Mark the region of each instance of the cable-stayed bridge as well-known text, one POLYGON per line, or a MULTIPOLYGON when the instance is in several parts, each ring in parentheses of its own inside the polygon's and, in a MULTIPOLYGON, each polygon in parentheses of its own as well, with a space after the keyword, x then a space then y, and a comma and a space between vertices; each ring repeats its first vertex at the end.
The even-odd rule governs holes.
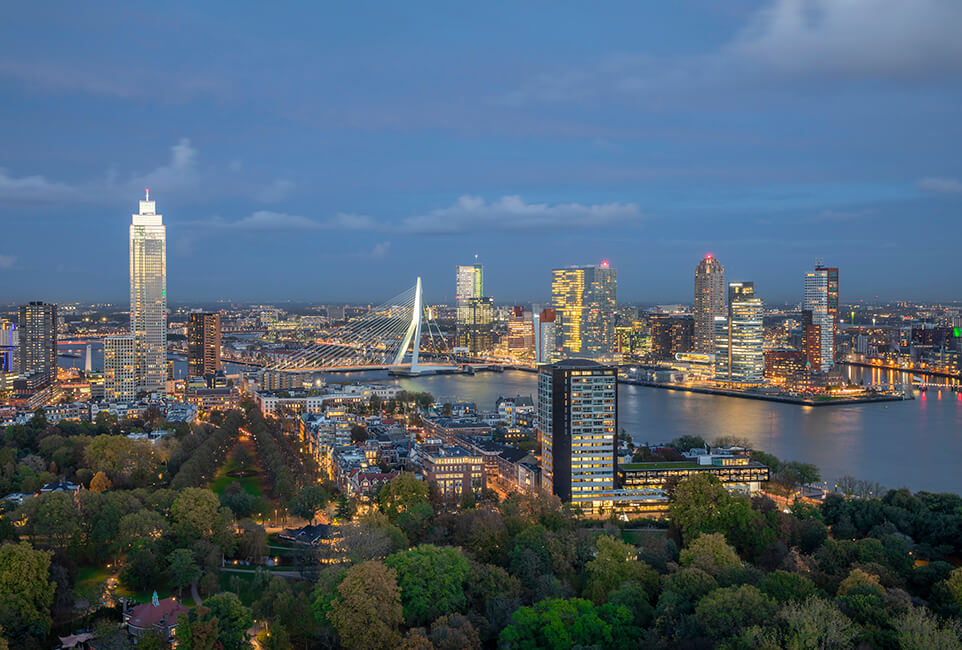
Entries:
MULTIPOLYGON (((427 368, 419 364, 422 325, 426 325, 427 332, 433 341, 432 322, 424 322, 421 279, 419 276, 414 286, 368 312, 364 317, 353 320, 326 335, 324 339, 291 354, 275 354, 266 366, 268 370, 284 372, 314 372, 395 368, 409 368, 413 374, 427 368)), ((438 329, 439 341, 444 344, 438 329)))

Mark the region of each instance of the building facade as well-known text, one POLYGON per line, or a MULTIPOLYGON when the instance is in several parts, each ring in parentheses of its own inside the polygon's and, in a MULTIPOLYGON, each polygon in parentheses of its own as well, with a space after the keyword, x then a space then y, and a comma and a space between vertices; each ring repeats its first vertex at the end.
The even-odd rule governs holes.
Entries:
POLYGON ((220 351, 221 347, 221 321, 219 313, 203 312, 193 312, 188 315, 187 334, 188 360, 188 376, 203 376, 217 372, 221 369, 220 351))
POLYGON ((456 299, 459 306, 472 298, 479 298, 483 296, 483 266, 480 264, 472 265, 459 265, 456 269, 456 299))
POLYGON ((709 253, 700 262, 696 268, 694 280, 694 300, 693 304, 694 324, 694 351, 709 354, 714 354, 714 321, 715 317, 726 315, 726 296, 725 273, 723 265, 709 253))
POLYGON ((161 215, 155 212, 155 202, 149 200, 149 190, 144 200, 139 202, 139 213, 133 215, 130 227, 130 332, 134 336, 138 390, 162 394, 166 393, 167 361, 166 355, 167 339, 166 252, 166 234, 161 215))
POLYGON ((605 261, 599 265, 575 266, 552 270, 552 302, 559 325, 556 331, 563 358, 602 358, 611 356, 614 352, 614 316, 617 300, 617 272, 605 261))
POLYGON ((812 371, 829 372, 834 366, 835 333, 838 308, 838 280, 837 269, 834 270, 834 316, 831 310, 830 270, 826 268, 819 268, 814 271, 805 273, 803 312, 803 322, 815 326, 806 331, 806 348, 818 353, 816 357, 813 353, 812 371))
POLYGON ((478 298, 469 298, 464 305, 459 305, 457 312, 457 342, 459 347, 466 348, 470 354, 479 354, 489 351, 494 345, 494 308, 493 299, 489 297, 480 297, 478 298))
POLYGON ((133 335, 105 337, 104 342, 104 397, 107 402, 132 402, 136 399, 138 390, 136 352, 136 343, 133 335))
POLYGON ((576 504, 588 511, 598 511, 612 501, 617 467, 617 367, 604 365, 588 360, 571 359, 540 367, 538 381, 538 432, 542 446, 541 465, 542 485, 545 490, 558 496, 562 501, 576 504))
POLYGON ((56 380, 57 364, 57 330, 58 322, 56 305, 35 301, 19 307, 19 319, 18 372, 23 376, 32 376, 31 385, 38 388, 50 385, 56 380))
POLYGON ((715 317, 715 379, 729 384, 750 385, 760 385, 764 378, 764 348, 763 303, 755 294, 753 282, 733 282, 728 284, 729 290, 728 315, 724 317, 715 317))
POLYGON ((691 352, 693 348, 696 322, 691 316, 683 315, 659 314, 650 314, 649 323, 651 339, 651 356, 660 359, 674 359, 676 354, 691 352))

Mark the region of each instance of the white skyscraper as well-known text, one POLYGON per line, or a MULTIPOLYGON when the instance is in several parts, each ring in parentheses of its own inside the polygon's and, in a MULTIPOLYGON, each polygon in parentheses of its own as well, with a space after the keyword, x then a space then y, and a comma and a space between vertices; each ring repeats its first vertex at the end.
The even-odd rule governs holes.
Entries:
MULTIPOLYGON (((806 348, 817 351, 817 359, 812 359, 812 370, 823 372, 831 370, 834 364, 834 317, 830 309, 830 286, 829 269, 819 269, 806 273, 805 278, 803 312, 803 322, 811 318, 811 325, 817 327, 808 329, 809 335, 813 337, 817 336, 817 340, 806 344, 806 348)), ((837 296, 837 279, 835 292, 837 296)))
POLYGON ((140 201, 140 213, 132 215, 130 230, 130 304, 131 332, 135 345, 137 390, 165 394, 167 370, 166 355, 167 333, 166 274, 166 234, 161 215, 155 212, 155 202, 149 200, 149 189, 144 200, 140 201))

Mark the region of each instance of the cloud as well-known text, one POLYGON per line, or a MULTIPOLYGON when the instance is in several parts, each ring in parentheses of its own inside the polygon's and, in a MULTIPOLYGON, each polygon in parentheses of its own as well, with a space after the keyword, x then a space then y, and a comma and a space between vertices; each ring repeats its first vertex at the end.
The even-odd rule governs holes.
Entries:
POLYGON ((962 194, 962 181, 955 179, 935 177, 929 177, 920 180, 917 185, 920 190, 928 192, 944 194, 962 194))
POLYGON ((18 258, 16 256, 0 254, 0 269, 9 269, 13 267, 18 258))
POLYGON ((356 231, 372 230, 379 226, 372 217, 340 213, 327 220, 317 220, 305 216, 265 210, 261 210, 239 219, 231 221, 218 216, 199 221, 189 222, 184 225, 206 228, 214 228, 255 231, 298 231, 321 230, 356 231))
POLYGON ((518 107, 531 103, 593 104, 601 100, 631 100, 659 108, 680 102, 696 101, 700 93, 725 89, 736 91, 740 100, 748 90, 769 91, 781 85, 805 81, 866 80, 916 84, 920 82, 962 76, 962 39, 957 37, 962 25, 962 2, 951 0, 773 0, 755 12, 726 44, 707 54, 666 58, 637 53, 623 53, 589 64, 570 66, 542 72, 508 93, 489 98, 490 105, 518 107))
POLYGON ((509 231, 519 231, 549 228, 558 229, 583 229, 619 222, 640 220, 642 216, 639 206, 633 203, 609 203, 590 205, 575 203, 559 204, 529 203, 517 195, 505 196, 491 203, 477 196, 463 195, 451 206, 435 210, 428 213, 403 219, 398 229, 403 232, 422 234, 448 234, 496 230, 509 231))
POLYGON ((757 12, 746 27, 726 49, 726 53, 788 75, 819 75, 896 80, 914 80, 962 72, 962 39, 957 38, 962 22, 962 3, 951 0, 775 0, 771 5, 757 12))
POLYGON ((376 243, 369 253, 369 257, 374 258, 381 258, 385 257, 389 250, 392 242, 387 241, 376 243))
POLYGON ((170 148, 171 154, 169 163, 142 175, 134 177, 129 184, 137 188, 144 187, 154 187, 162 192, 194 187, 199 180, 198 163, 198 150, 193 147, 189 138, 184 137, 176 144, 170 148))
POLYGON ((277 202, 282 201, 289 197, 295 185, 292 181, 284 179, 278 179, 255 194, 255 198, 264 202, 277 202))
POLYGON ((75 191, 72 187, 66 184, 48 180, 45 176, 39 175, 16 177, 9 175, 5 169, 0 168, 0 200, 26 202, 51 202, 70 198, 75 191))

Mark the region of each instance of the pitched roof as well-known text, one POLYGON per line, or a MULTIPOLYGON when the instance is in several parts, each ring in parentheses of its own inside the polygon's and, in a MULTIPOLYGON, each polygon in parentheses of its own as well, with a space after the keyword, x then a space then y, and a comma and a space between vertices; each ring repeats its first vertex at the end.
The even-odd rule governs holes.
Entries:
POLYGON ((129 624, 135 627, 144 629, 153 626, 171 626, 176 625, 179 614, 187 614, 190 610, 171 597, 159 601, 156 606, 151 603, 142 604, 133 608, 130 613, 129 624))

